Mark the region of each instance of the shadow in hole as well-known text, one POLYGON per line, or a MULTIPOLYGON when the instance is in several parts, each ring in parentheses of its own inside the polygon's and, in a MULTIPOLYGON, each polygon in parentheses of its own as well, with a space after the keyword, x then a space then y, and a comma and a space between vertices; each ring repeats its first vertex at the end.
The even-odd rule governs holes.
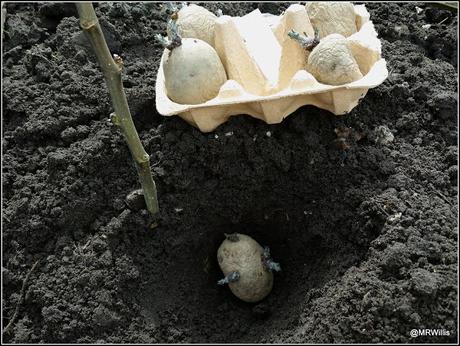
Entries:
POLYGON ((165 121, 166 117, 161 115, 157 112, 154 98, 143 100, 136 100, 130 103, 130 108, 132 115, 133 121, 138 132, 141 132, 156 127, 165 121))

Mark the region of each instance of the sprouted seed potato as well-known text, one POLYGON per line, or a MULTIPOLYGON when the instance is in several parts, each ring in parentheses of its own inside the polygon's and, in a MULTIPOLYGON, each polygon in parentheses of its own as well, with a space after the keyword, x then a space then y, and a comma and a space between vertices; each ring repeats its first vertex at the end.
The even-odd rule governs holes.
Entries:
POLYGON ((205 42, 199 39, 185 38, 180 46, 173 49, 164 62, 163 67, 165 78, 165 87, 169 98, 173 101, 182 104, 198 104, 203 103, 217 96, 222 85, 226 82, 227 78, 224 67, 215 49, 205 42))
POLYGON ((340 85, 349 83, 361 79, 363 76, 355 59, 352 54, 347 41, 341 34, 333 34, 324 38, 320 42, 312 51, 308 56, 307 65, 307 69, 320 83, 331 85, 340 85))
POLYGON ((280 271, 280 265, 271 259, 268 246, 264 248, 260 245, 252 238, 243 234, 236 233, 232 234, 226 234, 226 238, 218 249, 217 258, 220 267, 225 277, 217 283, 221 285, 227 284, 234 295, 243 301, 252 303, 257 302, 263 299, 271 292, 273 285, 273 271, 280 271))
POLYGON ((345 37, 347 37, 353 34, 357 31, 356 20, 356 16, 353 4, 349 2, 307 2, 305 7, 311 23, 313 27, 317 28, 319 32, 319 36, 321 39, 331 34, 337 33, 345 37))
POLYGON ((227 77, 225 69, 217 53, 213 47, 201 39, 195 38, 182 38, 178 33, 178 29, 175 20, 170 19, 168 23, 168 39, 158 35, 156 37, 169 51, 163 62, 163 68, 166 93, 170 100, 180 104, 200 104, 209 101, 217 96, 222 85, 227 81, 227 77))
POLYGON ((179 35, 184 38, 196 38, 206 42, 210 45, 214 47, 214 28, 217 16, 203 7, 191 3, 190 5, 182 7, 177 13, 177 18, 176 22, 179 35))

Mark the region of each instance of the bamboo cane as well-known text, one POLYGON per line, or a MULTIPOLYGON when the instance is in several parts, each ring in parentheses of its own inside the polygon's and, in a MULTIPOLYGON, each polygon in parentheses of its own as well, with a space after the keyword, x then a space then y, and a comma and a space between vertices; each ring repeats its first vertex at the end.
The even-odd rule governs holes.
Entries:
POLYGON ((123 87, 121 74, 123 63, 122 58, 115 54, 112 56, 107 45, 98 20, 91 2, 82 3, 76 3, 80 19, 80 25, 82 29, 86 34, 96 55, 102 70, 112 101, 115 112, 111 114, 110 120, 121 129, 135 162, 139 177, 141 183, 146 204, 148 210, 156 221, 159 211, 156 186, 152 176, 149 156, 144 150, 133 122, 123 87))

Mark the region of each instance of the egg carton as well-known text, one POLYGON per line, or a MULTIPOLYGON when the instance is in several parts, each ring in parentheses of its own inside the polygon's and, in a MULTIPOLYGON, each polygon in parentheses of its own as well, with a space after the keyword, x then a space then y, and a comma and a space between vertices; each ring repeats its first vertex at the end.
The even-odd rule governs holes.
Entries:
POLYGON ((364 78, 347 84, 335 86, 320 83, 306 69, 306 51, 294 40, 288 37, 287 33, 292 29, 301 33, 306 33, 310 38, 315 34, 304 5, 293 4, 280 16, 262 14, 258 9, 242 17, 221 16, 217 18, 215 29, 215 48, 226 70, 228 79, 222 86, 216 97, 204 103, 192 105, 180 104, 171 101, 166 94, 163 70, 163 62, 168 53, 167 49, 163 52, 156 80, 156 108, 161 115, 168 116, 177 115, 204 132, 211 132, 234 115, 246 114, 262 120, 269 124, 278 123, 303 105, 312 105, 327 110, 337 115, 342 115, 351 111, 366 94, 368 90, 381 84, 388 76, 386 61, 381 58, 381 44, 365 5, 354 5, 356 17, 357 32, 346 38, 364 78))

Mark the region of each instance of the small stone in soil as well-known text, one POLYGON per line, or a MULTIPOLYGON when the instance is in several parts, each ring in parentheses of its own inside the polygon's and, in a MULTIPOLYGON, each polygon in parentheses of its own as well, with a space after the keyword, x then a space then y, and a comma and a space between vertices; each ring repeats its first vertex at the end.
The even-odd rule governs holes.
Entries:
POLYGON ((133 191, 128 194, 125 200, 126 203, 128 207, 132 210, 136 210, 145 209, 146 207, 142 189, 138 189, 133 191))

